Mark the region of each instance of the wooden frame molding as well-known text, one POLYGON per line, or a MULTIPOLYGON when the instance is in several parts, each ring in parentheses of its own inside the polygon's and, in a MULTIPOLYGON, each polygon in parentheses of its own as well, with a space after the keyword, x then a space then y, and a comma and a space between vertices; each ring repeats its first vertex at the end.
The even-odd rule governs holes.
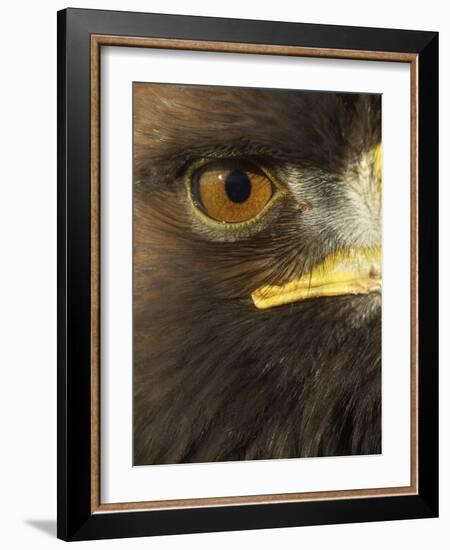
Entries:
POLYGON ((418 100, 419 65, 417 54, 385 51, 370 51, 222 42, 92 34, 90 40, 90 51, 91 161, 90 166, 91 188, 91 368, 91 513, 182 508, 215 507, 235 505, 266 504, 352 498, 417 495, 419 488, 418 441, 419 366, 418 343, 418 276, 419 272, 418 193, 418 100), (406 487, 280 494, 137 502, 101 503, 100 494, 100 283, 100 86, 100 55, 102 46, 132 47, 251 54, 367 60, 406 63, 410 64, 411 87, 411 386, 411 485, 406 487))
POLYGON ((58 12, 57 102, 58 252, 58 370, 57 381, 58 401, 57 536, 65 541, 291 527, 438 517, 439 507, 438 277, 438 104, 439 36, 437 32, 426 31, 235 19, 68 8, 58 12), (411 437, 410 486, 404 487, 295 493, 139 502, 101 503, 100 392, 100 275, 101 271, 100 240, 100 126, 100 65, 102 48, 110 46, 355 60, 407 63, 410 69, 411 179, 410 207, 411 239, 411 321, 410 364, 411 437))

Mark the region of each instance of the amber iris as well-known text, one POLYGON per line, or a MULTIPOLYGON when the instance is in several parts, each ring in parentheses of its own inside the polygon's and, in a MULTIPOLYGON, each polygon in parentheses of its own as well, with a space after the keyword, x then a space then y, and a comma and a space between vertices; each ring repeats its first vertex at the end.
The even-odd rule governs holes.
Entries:
POLYGON ((194 203, 200 210, 214 220, 221 222, 235 223, 248 221, 257 216, 269 202, 273 194, 273 185, 265 173, 255 165, 248 163, 243 164, 232 161, 216 161, 203 166, 192 177, 192 195, 194 203))

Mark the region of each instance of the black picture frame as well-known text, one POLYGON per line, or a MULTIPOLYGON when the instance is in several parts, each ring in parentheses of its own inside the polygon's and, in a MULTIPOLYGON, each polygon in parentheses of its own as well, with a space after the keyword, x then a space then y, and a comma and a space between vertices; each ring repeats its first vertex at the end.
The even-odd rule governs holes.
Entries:
POLYGON ((65 540, 79 540, 267 528, 436 517, 438 513, 438 160, 438 33, 430 32, 198 17, 77 9, 58 11, 58 404, 58 537, 65 540), (125 36, 331 49, 344 51, 393 52, 412 54, 417 57, 418 207, 418 427, 418 492, 413 495, 237 505, 93 513, 91 499, 93 478, 91 452, 91 261, 91 146, 91 35, 125 36))

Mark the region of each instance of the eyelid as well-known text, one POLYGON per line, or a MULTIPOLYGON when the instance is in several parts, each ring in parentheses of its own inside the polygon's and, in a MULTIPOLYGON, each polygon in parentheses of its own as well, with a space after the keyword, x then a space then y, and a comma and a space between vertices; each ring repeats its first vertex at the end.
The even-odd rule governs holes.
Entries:
POLYGON ((288 191, 285 185, 281 183, 277 177, 266 167, 262 164, 252 159, 237 157, 223 157, 221 158, 214 157, 210 158, 201 158, 191 164, 188 168, 185 174, 184 183, 190 204, 195 214, 204 223, 212 229, 226 230, 231 232, 240 230, 256 224, 277 204, 285 197, 288 191), (215 220, 199 209, 193 196, 192 190, 193 184, 193 176, 201 169, 205 167, 209 164, 232 163, 234 160, 238 166, 253 166, 258 169, 265 175, 272 185, 274 193, 262 210, 255 216, 248 220, 236 222, 227 222, 215 220))
POLYGON ((285 185, 275 176, 273 172, 262 163, 251 158, 243 157, 235 157, 231 156, 229 157, 202 157, 190 163, 185 172, 185 183, 191 179, 195 172, 209 164, 224 162, 225 163, 230 163, 234 161, 238 164, 243 165, 247 164, 252 165, 262 171, 272 183, 277 190, 286 190, 285 185))

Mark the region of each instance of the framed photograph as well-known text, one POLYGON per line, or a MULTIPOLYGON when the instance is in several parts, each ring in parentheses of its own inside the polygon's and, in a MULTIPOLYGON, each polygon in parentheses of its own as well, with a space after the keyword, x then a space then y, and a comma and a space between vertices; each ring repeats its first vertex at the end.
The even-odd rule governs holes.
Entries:
POLYGON ((438 34, 433 32, 349 27, 74 9, 58 12, 58 334, 58 537, 75 540, 433 517, 438 515, 437 229, 438 161, 438 34))

